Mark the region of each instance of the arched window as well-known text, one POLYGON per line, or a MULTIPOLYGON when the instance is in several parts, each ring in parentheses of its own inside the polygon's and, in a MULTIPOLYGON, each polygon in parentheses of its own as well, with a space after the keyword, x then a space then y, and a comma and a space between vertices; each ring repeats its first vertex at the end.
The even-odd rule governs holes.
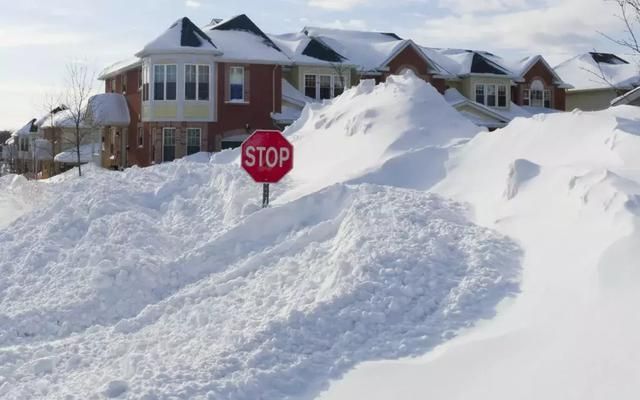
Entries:
POLYGON ((533 80, 528 89, 523 90, 523 105, 527 106, 551 108, 551 90, 545 88, 544 84, 541 80, 537 79, 533 80))

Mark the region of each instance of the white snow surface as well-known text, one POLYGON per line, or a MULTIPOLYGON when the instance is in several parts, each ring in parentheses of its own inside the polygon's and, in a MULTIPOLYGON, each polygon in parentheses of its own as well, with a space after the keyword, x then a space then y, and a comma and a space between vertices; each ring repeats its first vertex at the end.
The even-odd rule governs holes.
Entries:
POLYGON ((517 119, 504 129, 478 135, 451 156, 446 175, 431 191, 469 204, 469 211, 477 223, 497 230, 516 240, 525 250, 521 291, 517 297, 501 303, 495 318, 482 323, 420 358, 362 364, 320 396, 322 400, 364 399, 371 400, 394 399, 560 399, 565 400, 636 399, 640 390, 640 350, 637 333, 640 328, 640 315, 637 311, 640 276, 638 257, 640 194, 640 112, 637 107, 621 106, 602 111, 589 113, 578 112, 535 116, 529 119, 517 119))
MULTIPOLYGON (((259 209, 261 189, 238 167, 238 150, 223 151, 210 158, 200 155, 144 169, 131 168, 122 173, 88 168, 80 179, 71 172, 34 186, 43 192, 38 206, 0 231, 0 399, 73 399, 104 398, 135 399, 314 399, 328 384, 362 361, 420 355, 483 319, 493 317, 497 303, 519 291, 521 249, 512 239, 468 222, 464 206, 420 189, 440 179, 449 153, 475 134, 477 128, 457 114, 432 87, 409 73, 378 86, 365 82, 324 105, 307 106, 303 118, 285 132, 296 146, 296 171, 273 189, 273 205, 267 209, 259 209), (326 151, 338 149, 347 154, 330 161, 326 151), (319 163, 327 163, 324 175, 317 170, 319 163)), ((10 183, 0 180, 4 190, 10 183)))
POLYGON ((622 56, 628 63, 611 64, 603 63, 597 63, 590 53, 585 53, 566 61, 555 67, 555 71, 563 80, 563 81, 572 85, 574 90, 605 89, 613 88, 629 90, 640 85, 640 68, 635 57, 622 56))

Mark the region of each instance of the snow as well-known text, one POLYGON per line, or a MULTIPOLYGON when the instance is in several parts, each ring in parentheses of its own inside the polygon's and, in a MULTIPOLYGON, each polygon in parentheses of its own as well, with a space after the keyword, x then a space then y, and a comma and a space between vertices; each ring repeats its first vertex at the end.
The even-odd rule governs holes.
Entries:
POLYGON ((347 30, 313 27, 305 27, 304 30, 308 36, 319 40, 326 45, 333 49, 339 54, 347 58, 348 62, 356 65, 359 70, 366 71, 375 71, 379 68, 384 67, 383 63, 386 61, 401 48, 407 45, 407 41, 399 39, 383 33, 347 30))
POLYGON ((290 59, 298 65, 303 65, 307 64, 314 65, 321 65, 332 66, 337 63, 332 62, 305 55, 303 52, 309 44, 312 39, 301 31, 296 33, 289 33, 277 35, 271 33, 269 37, 280 49, 284 51, 288 58, 290 59))
POLYGON ((93 96, 89 100, 89 106, 91 110, 91 116, 94 122, 101 126, 128 126, 130 123, 130 115, 126 99, 123 95, 115 93, 104 93, 93 96))
POLYGON ((168 29, 153 40, 145 45, 136 55, 138 57, 144 57, 150 54, 175 53, 203 54, 220 55, 220 50, 216 48, 217 44, 213 44, 195 34, 200 44, 198 47, 188 46, 183 46, 181 40, 183 28, 183 24, 191 21, 185 18, 180 18, 173 23, 168 29))
MULTIPOLYGON (((87 163, 92 161, 94 157, 99 156, 99 150, 101 147, 101 143, 91 143, 87 144, 82 144, 80 147, 80 163, 87 163)), ((77 157, 78 157, 77 152, 78 153, 77 149, 73 147, 55 155, 54 161, 61 163, 75 164, 78 162, 77 157)))
POLYGON ((452 155, 446 176, 431 191, 468 203, 476 222, 504 233, 518 242, 525 250, 521 291, 516 298, 502 303, 495 317, 482 323, 423 357, 362 364, 318 398, 324 400, 363 398, 370 400, 395 398, 412 399, 433 398, 456 399, 482 398, 501 399, 636 399, 639 388, 640 374, 637 367, 640 357, 635 333, 640 327, 640 319, 636 309, 640 276, 636 267, 638 231, 638 201, 640 193, 639 164, 635 155, 640 149, 640 113, 636 107, 621 106, 607 110, 589 113, 578 112, 536 116, 529 119, 516 119, 507 128, 491 133, 481 133, 452 155))
POLYGON ((268 63, 288 65, 291 64, 291 60, 283 53, 269 45, 265 44, 264 39, 252 33, 243 31, 209 30, 205 32, 219 48, 223 53, 220 58, 221 61, 240 61, 248 63, 268 63))
POLYGON ((312 98, 306 96, 285 79, 282 79, 282 91, 283 101, 302 107, 308 103, 315 102, 317 101, 312 98))
POLYGON ((585 53, 566 61, 555 67, 555 72, 566 82, 572 85, 575 90, 585 90, 614 88, 619 89, 631 89, 640 84, 640 71, 638 66, 635 61, 624 64, 617 64, 597 63, 590 53, 585 53))
MULTIPOLYGON (((397 179, 403 169, 443 163, 452 149, 475 134, 476 127, 457 115, 434 89, 410 73, 375 87, 370 80, 323 106, 308 106, 305 117, 285 132, 297 147, 296 173, 273 187, 273 207, 260 210, 260 189, 238 166, 238 150, 224 151, 212 157, 192 157, 144 169, 134 168, 119 172, 88 168, 81 179, 69 171, 59 179, 37 184, 47 201, 0 231, 0 397, 10 399, 126 398, 165 399, 285 399, 312 398, 335 379, 362 361, 421 354, 494 313, 496 304, 519 290, 521 249, 515 242, 491 230, 479 227, 466 220, 464 206, 412 187, 411 182, 397 179), (335 160, 323 177, 316 170, 318 162, 326 160, 326 141, 342 147, 352 157, 335 160), (375 157, 362 158, 354 148, 369 142, 375 157), (424 109, 452 118, 436 122, 425 115, 424 109), (427 119, 433 122, 428 129, 420 128, 427 119)), ((420 180, 438 172, 419 169, 407 179, 420 180)))
POLYGON ((132 68, 141 66, 142 60, 138 57, 129 57, 131 58, 124 59, 114 63, 105 68, 100 74, 98 79, 104 80, 117 75, 132 68))

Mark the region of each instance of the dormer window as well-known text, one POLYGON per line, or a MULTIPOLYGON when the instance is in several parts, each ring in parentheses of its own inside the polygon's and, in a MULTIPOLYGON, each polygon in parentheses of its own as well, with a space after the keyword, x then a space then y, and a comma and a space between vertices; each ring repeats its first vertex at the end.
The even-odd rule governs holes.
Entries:
POLYGON ((162 101, 163 100, 176 100, 176 95, 177 69, 176 65, 166 65, 160 64, 158 65, 154 65, 154 100, 162 101))

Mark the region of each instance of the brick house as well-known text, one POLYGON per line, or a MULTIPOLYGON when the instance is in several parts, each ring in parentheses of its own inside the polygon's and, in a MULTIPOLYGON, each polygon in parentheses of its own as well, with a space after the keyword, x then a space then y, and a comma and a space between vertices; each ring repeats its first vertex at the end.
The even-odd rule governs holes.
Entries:
POLYGON ((276 125, 271 115, 282 112, 282 67, 291 64, 290 59, 244 14, 225 21, 216 20, 201 29, 187 18, 181 18, 136 54, 136 58, 110 67, 102 73, 106 91, 121 93, 126 97, 132 123, 126 128, 114 129, 103 137, 103 166, 121 168, 133 165, 143 166, 168 161, 201 151, 216 151, 242 140, 252 131, 258 128, 272 128, 276 125))

